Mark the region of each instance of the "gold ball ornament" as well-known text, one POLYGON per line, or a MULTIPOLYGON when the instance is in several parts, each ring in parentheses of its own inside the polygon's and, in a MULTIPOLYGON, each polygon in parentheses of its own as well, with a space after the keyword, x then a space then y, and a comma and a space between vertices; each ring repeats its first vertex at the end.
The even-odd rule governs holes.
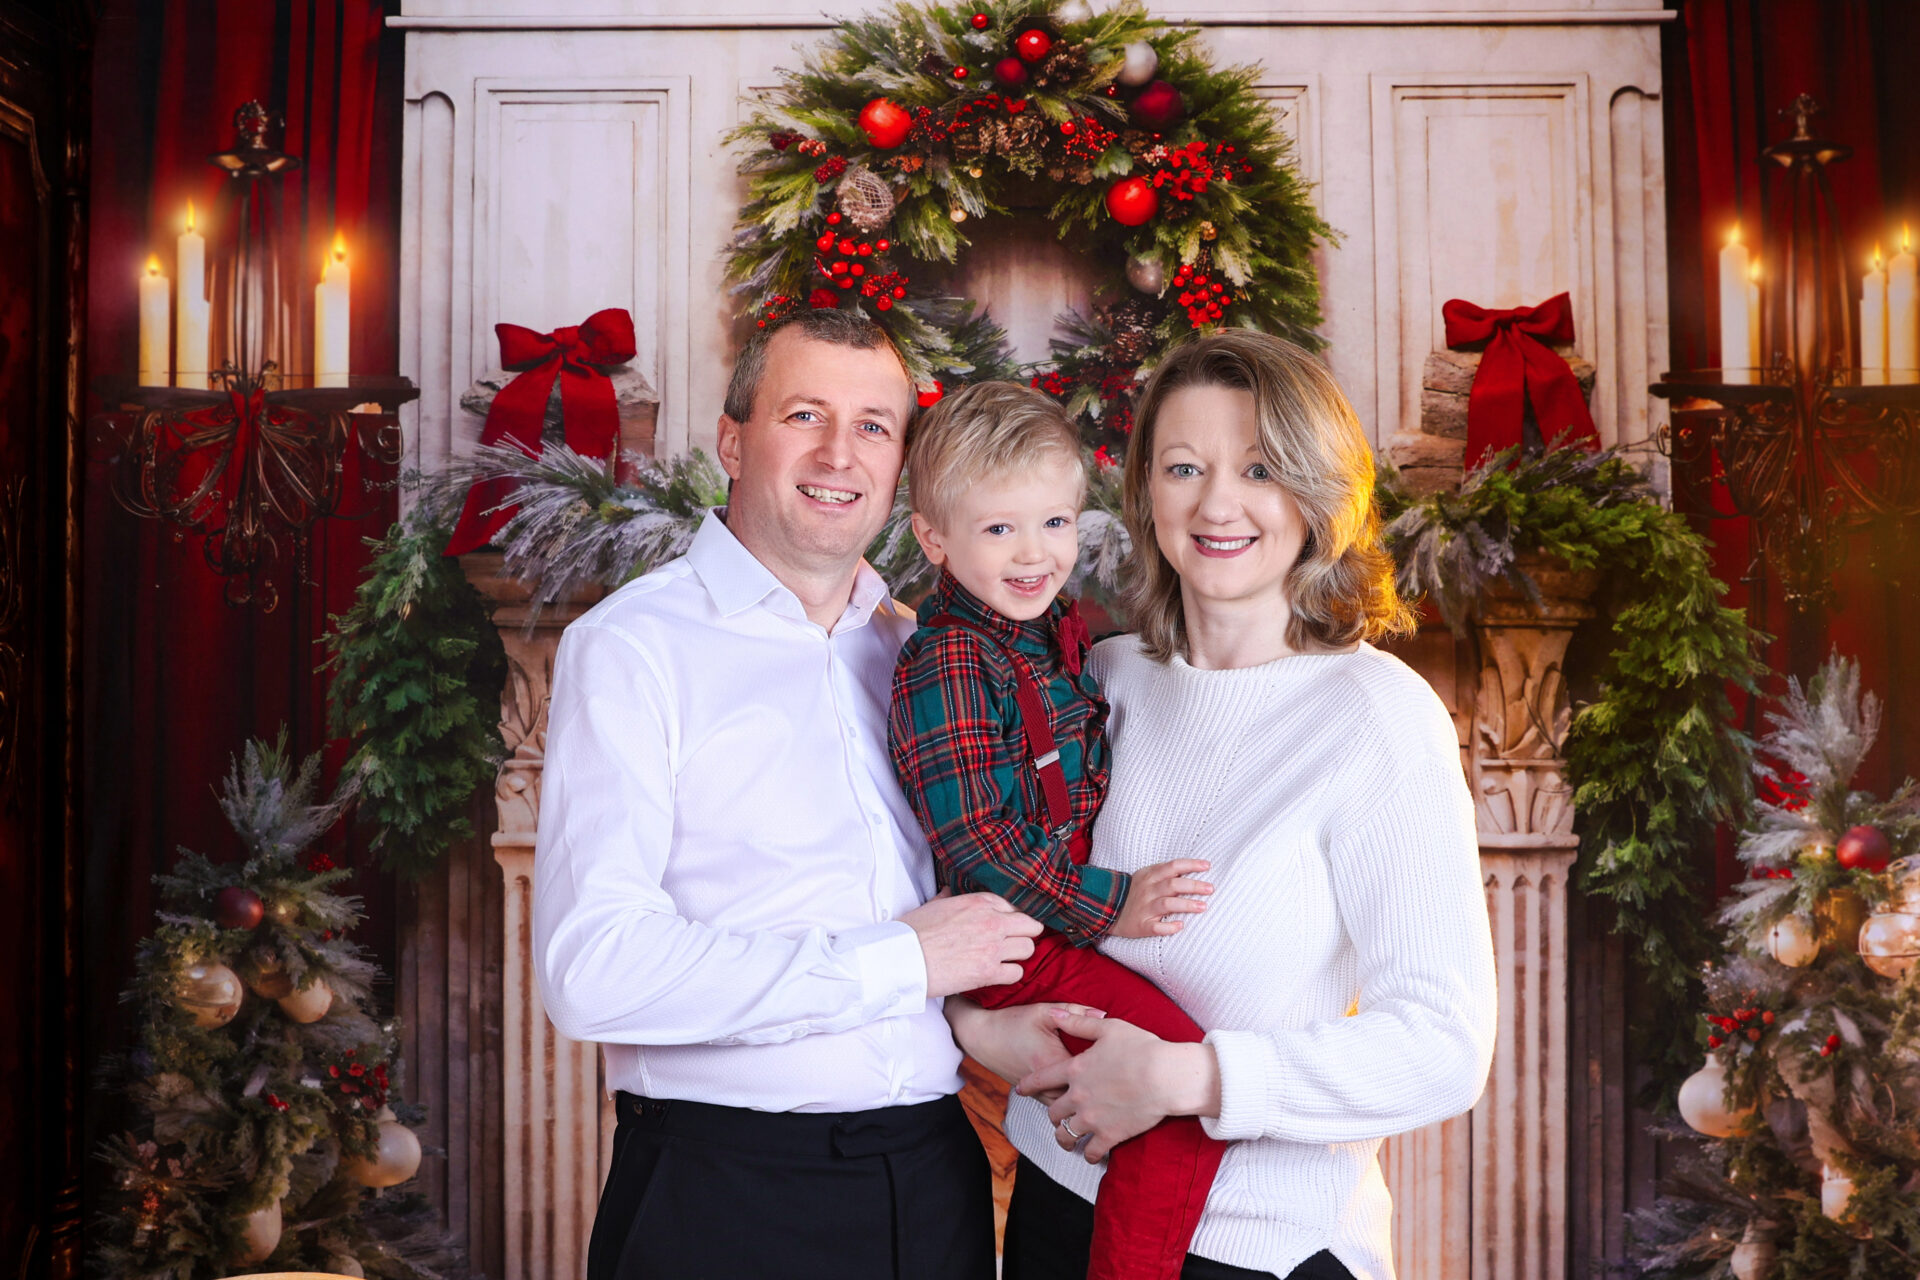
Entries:
POLYGON ((278 1006, 289 1019, 299 1024, 310 1024, 326 1016, 333 1002, 333 993, 323 978, 315 977, 310 985, 278 1000, 278 1006))
POLYGON ((418 1138, 408 1127, 398 1122, 390 1108, 382 1108, 376 1115, 378 1133, 375 1154, 371 1159, 349 1156, 343 1164, 343 1171, 358 1184, 371 1188, 384 1188, 397 1185, 413 1177, 419 1168, 422 1152, 418 1138))
POLYGON ((1823 1215, 1834 1221, 1844 1221, 1849 1214, 1851 1200, 1855 1190, 1853 1180, 1843 1173, 1828 1166, 1822 1165, 1821 1206, 1823 1215))
POLYGON ((332 1254, 327 1257, 326 1264, 331 1275, 361 1278, 364 1280, 365 1270, 357 1258, 346 1254, 332 1254))
POLYGON ((957 204, 950 207, 949 214, 950 220, 957 224, 966 221, 968 215, 964 207, 957 204))
POLYGON ((1145 41, 1136 41, 1124 46, 1122 64, 1115 78, 1120 84, 1130 87, 1144 86, 1153 80, 1159 68, 1159 58, 1152 45, 1145 41))
POLYGON ((1855 890, 1843 888, 1829 893, 1815 907, 1821 945, 1830 953, 1837 954, 1854 950, 1869 913, 1865 900, 1855 890))
POLYGON ((1681 1087, 1678 1096, 1678 1108, 1686 1123, 1700 1133, 1713 1138, 1728 1138, 1742 1130, 1748 1117, 1753 1114, 1754 1107, 1732 1108, 1726 1103, 1726 1074, 1719 1057, 1710 1055, 1702 1069, 1687 1079, 1681 1087))
POLYGON ((1892 892, 1883 909, 1887 911, 1920 915, 1920 858, 1908 857, 1895 860, 1888 865, 1886 873, 1892 892))
POLYGON ((1894 979, 1902 978, 1920 956, 1920 915, 1897 911, 1887 911, 1870 916, 1858 935, 1858 949, 1864 963, 1878 975, 1894 979))
POLYGON ((263 999, 279 1000, 293 993, 295 984, 282 965, 278 957, 270 952, 261 952, 251 956, 243 967, 246 971, 245 981, 249 990, 263 999))
POLYGON ((1758 1226, 1750 1221, 1729 1259, 1729 1266, 1737 1280, 1769 1280, 1778 1253, 1774 1228, 1758 1226))
POLYGON ((1805 915, 1795 913, 1782 917, 1768 932, 1766 946, 1768 953, 1779 963, 1787 967, 1798 968, 1811 964, 1819 955, 1820 941, 1813 921, 1805 915))
POLYGON ((277 1248, 283 1233, 282 1205, 277 1200, 268 1205, 245 1215, 241 1224, 241 1251, 237 1260, 244 1264, 256 1264, 268 1258, 277 1248))
POLYGON ((191 1016, 196 1026, 208 1029, 224 1026, 236 1016, 244 999, 245 991, 236 973, 225 964, 217 962, 190 966, 183 974, 176 987, 174 1001, 176 1005, 191 1016))

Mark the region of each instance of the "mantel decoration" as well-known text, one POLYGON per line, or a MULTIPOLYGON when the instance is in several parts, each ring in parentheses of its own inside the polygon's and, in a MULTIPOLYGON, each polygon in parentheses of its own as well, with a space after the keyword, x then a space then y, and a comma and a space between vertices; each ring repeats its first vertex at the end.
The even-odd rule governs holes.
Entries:
POLYGON ((1762 789, 1738 850, 1751 873, 1723 906, 1724 946, 1705 971, 1705 1010, 1694 1018, 1696 1064, 1703 1048, 1707 1060, 1680 1093, 1680 1115, 1705 1143, 1675 1145, 1682 1157, 1655 1204, 1633 1214, 1637 1274, 1675 1278, 1732 1274, 1740 1280, 1834 1280, 1911 1274, 1920 1245, 1920 981, 1920 792, 1910 780, 1884 800, 1851 784, 1880 728, 1880 701, 1861 690, 1858 664, 1835 655, 1804 686, 1791 679, 1755 764, 1762 789))
POLYGON ((320 755, 294 766, 282 732, 278 743, 250 742, 225 779, 220 804, 246 852, 246 861, 217 864, 185 850, 171 872, 155 878, 163 898, 159 926, 142 944, 129 1000, 138 1011, 138 1046, 110 1062, 103 1077, 124 1093, 136 1127, 104 1143, 98 1155, 113 1172, 92 1240, 96 1271, 128 1280, 206 1280, 247 1271, 303 1271, 404 1280, 431 1280, 450 1255, 424 1200, 402 1192, 370 1194, 411 1179, 423 1154, 418 1139, 396 1113, 419 1114, 399 1101, 398 1027, 375 1017, 370 989, 380 975, 366 952, 348 936, 361 919, 358 900, 340 892, 350 873, 313 847, 354 799, 357 778, 350 772, 330 799, 316 799, 320 755))
POLYGON ((1548 571, 1598 574, 1601 617, 1572 645, 1568 674, 1587 693, 1555 754, 1565 758, 1580 839, 1578 884, 1605 902, 1662 1012, 1648 1021, 1647 1062, 1670 1076, 1693 1064, 1693 1043, 1685 1013, 1707 942, 1694 854, 1713 843, 1715 824, 1745 812, 1749 744, 1735 726, 1728 690, 1755 688, 1759 645, 1742 612, 1723 606, 1704 542, 1682 517, 1663 507, 1643 476, 1618 452, 1568 447, 1550 451, 1503 450, 1466 475, 1459 491, 1413 497, 1385 477, 1379 495, 1403 593, 1429 599, 1458 634, 1502 590, 1540 601, 1539 575, 1548 571))
POLYGON ((1190 29, 1173 28, 1130 1, 1096 14, 1080 0, 984 0, 980 3, 902 4, 840 25, 733 134, 750 191, 727 262, 745 316, 763 325, 806 305, 860 308, 895 336, 927 403, 951 382, 1015 376, 1003 332, 967 299, 950 296, 937 282, 997 218, 1019 209, 1043 211, 1058 237, 1105 266, 1108 286, 1089 312, 1063 315, 1053 365, 1032 378, 1114 445, 1129 427, 1133 389, 1164 346, 1185 332, 1222 325, 1263 328, 1317 349, 1318 287, 1309 252, 1333 234, 1312 207, 1268 103, 1253 92, 1253 68, 1213 69, 1190 29))
MULTIPOLYGON (((1778 575, 1788 604, 1800 613, 1829 603, 1847 532, 1877 519, 1904 523, 1920 515, 1920 369, 1915 369, 1914 255, 1896 257, 1891 281, 1876 268, 1863 282, 1860 357, 1855 359, 1854 309, 1826 167, 1851 156, 1851 147, 1813 136, 1809 120, 1819 106, 1804 93, 1784 113, 1794 116, 1793 137, 1765 149, 1764 158, 1787 168, 1775 271, 1760 273, 1737 229, 1721 257, 1721 369, 1668 372, 1650 391, 1674 403, 1669 446, 1676 455, 1710 464, 1713 482, 1723 485, 1734 515, 1751 519, 1759 558, 1778 575)), ((1712 510, 1703 495, 1696 509, 1712 510)))
POLYGON ((276 563, 297 559, 316 521, 349 515, 366 482, 364 469, 396 467, 402 446, 394 409, 418 396, 408 379, 354 376, 348 368, 350 273, 344 239, 332 237, 314 293, 311 366, 300 338, 305 311, 281 282, 307 260, 305 252, 286 253, 278 179, 301 163, 269 143, 278 121, 256 101, 235 112, 236 141, 210 161, 230 175, 220 228, 227 261, 214 263, 212 298, 207 297, 207 246, 190 204, 177 251, 178 296, 170 326, 168 281, 153 257, 141 282, 139 383, 110 392, 106 399, 126 411, 125 443, 115 478, 116 497, 134 514, 167 522, 181 536, 199 536, 209 568, 227 580, 226 599, 235 606, 277 607, 276 563))

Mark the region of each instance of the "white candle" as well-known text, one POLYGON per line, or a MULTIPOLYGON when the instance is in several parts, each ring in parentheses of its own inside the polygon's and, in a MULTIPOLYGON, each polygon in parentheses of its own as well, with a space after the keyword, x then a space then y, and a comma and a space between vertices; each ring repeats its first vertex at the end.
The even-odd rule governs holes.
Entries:
POLYGON ((161 265, 157 255, 150 255, 143 275, 139 280, 139 384, 143 386, 167 386, 170 382, 169 339, 169 282, 161 272, 161 265))
POLYGON ((196 232, 193 204, 189 200, 184 233, 177 240, 177 275, 178 305, 175 313, 177 366, 176 386, 206 389, 209 368, 210 307, 205 294, 205 239, 196 232))
POLYGON ((1860 307, 1860 365, 1864 382, 1883 382, 1887 363, 1887 274, 1882 268, 1880 248, 1876 246, 1869 270, 1863 279, 1860 307))
POLYGON ((1760 295, 1760 261, 1755 255, 1749 269, 1748 304, 1749 350, 1752 359, 1756 365, 1764 366, 1768 363, 1762 343, 1760 295))
POLYGON ((1740 240, 1740 230, 1736 222, 1719 257, 1721 366, 1727 382, 1745 382, 1750 380, 1749 370, 1754 364, 1750 263, 1748 250, 1740 240))
POLYGON ((1893 256, 1887 267, 1886 327, 1887 331, 1887 367, 1891 370, 1913 370, 1920 367, 1920 291, 1916 291, 1916 261, 1910 245, 1909 230, 1903 226, 1901 252, 1893 256))
POLYGON ((334 244, 323 265, 321 282, 315 287, 315 346, 314 369, 316 386, 344 386, 348 383, 350 327, 350 271, 343 237, 336 232, 334 244))

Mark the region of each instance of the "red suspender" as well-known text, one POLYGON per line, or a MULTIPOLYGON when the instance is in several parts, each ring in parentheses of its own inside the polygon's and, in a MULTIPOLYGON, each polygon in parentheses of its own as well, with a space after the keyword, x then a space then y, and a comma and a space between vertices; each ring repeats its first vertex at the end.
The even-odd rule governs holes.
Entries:
MULTIPOLYGON (((1049 825, 1056 832, 1071 823, 1071 807, 1068 789, 1051 726, 1045 698, 1025 666, 1009 654, 1016 676, 1015 696, 1024 736, 1040 782, 1049 825)), ((997 647, 1005 648, 990 634, 953 615, 942 613, 925 620, 927 625, 962 627, 997 647)))

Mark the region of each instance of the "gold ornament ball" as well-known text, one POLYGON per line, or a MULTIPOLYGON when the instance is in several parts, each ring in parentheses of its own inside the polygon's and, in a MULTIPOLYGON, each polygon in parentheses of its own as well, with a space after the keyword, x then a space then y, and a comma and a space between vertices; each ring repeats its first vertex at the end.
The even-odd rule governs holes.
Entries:
POLYGON ((260 953, 251 959, 247 967, 246 986, 256 995, 264 999, 279 1000, 291 994, 294 990, 293 981, 281 964, 278 957, 270 953, 260 953))
POLYGON ((966 210, 961 205, 954 205, 950 207, 949 215, 951 220, 955 223, 961 223, 965 221, 968 215, 966 210))
POLYGON ((1858 949, 1864 963, 1882 977, 1900 979, 1920 957, 1920 916, 1901 911, 1887 911, 1869 917, 1858 935, 1858 949))
POLYGON ((1908 857, 1895 860, 1888 865, 1886 873, 1892 892, 1884 910, 1920 915, 1920 858, 1908 857))
POLYGON ((1724 1068, 1717 1057, 1709 1056, 1703 1068, 1683 1082, 1678 1097, 1678 1107, 1684 1121, 1697 1131, 1714 1138, 1726 1138, 1740 1132, 1753 1111, 1752 1107, 1737 1109, 1729 1107, 1725 1099, 1726 1078, 1724 1068))
POLYGON ((277 1200, 269 1205, 248 1214, 242 1219, 240 1262, 248 1265, 262 1262, 274 1252, 282 1238, 283 1224, 281 1203, 277 1200))
POLYGON ((364 1280, 365 1270, 357 1258, 346 1254, 333 1254, 328 1256, 326 1262, 330 1275, 361 1278, 364 1280))
POLYGON ((398 1185, 414 1176, 420 1163, 422 1152, 418 1138, 408 1127, 398 1122, 391 1110, 384 1107, 378 1114, 378 1132, 375 1155, 369 1160, 350 1156, 344 1164, 345 1174, 361 1185, 376 1189, 398 1185))
POLYGON ((175 1004, 190 1015, 197 1026, 208 1029, 223 1026, 234 1018, 240 1009, 245 993, 239 978, 226 964, 216 963, 191 965, 183 974, 176 988, 175 1004))
POLYGON ((1136 41, 1124 46, 1122 65, 1115 78, 1120 84, 1130 87, 1144 86, 1153 80, 1159 67, 1159 58, 1152 45, 1145 41, 1136 41))
POLYGON ((1785 916, 1770 929, 1767 938, 1766 949, 1775 960, 1786 967, 1798 968, 1811 964, 1819 954, 1820 942, 1814 924, 1808 917, 1797 913, 1785 916))
POLYGON ((310 985, 278 1000, 279 1009, 295 1023, 308 1024, 318 1021, 327 1014, 333 1001, 333 992, 323 979, 316 977, 310 985))
POLYGON ((1821 943, 1831 953, 1841 953, 1856 949, 1861 929, 1870 913, 1867 904, 1859 893, 1849 888, 1843 888, 1828 893, 1817 905, 1815 911, 1821 943))
POLYGON ((1737 1280, 1769 1280, 1778 1252, 1774 1230, 1770 1228, 1758 1228, 1750 1221, 1740 1242, 1734 1249, 1729 1259, 1730 1268, 1737 1280))

